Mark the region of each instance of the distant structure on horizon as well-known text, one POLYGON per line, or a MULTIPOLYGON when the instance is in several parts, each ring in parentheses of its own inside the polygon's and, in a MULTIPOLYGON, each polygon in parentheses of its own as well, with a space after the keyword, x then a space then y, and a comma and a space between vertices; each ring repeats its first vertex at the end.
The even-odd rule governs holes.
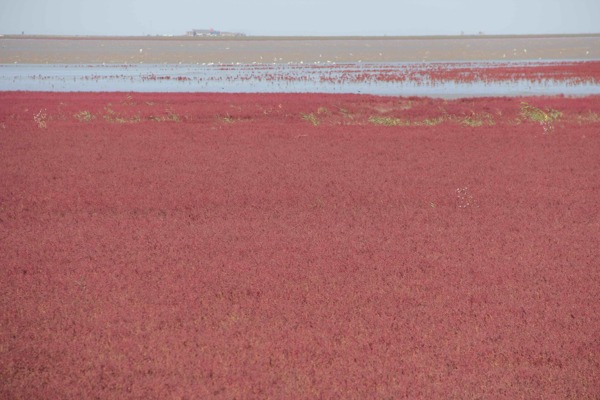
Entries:
POLYGON ((243 33, 229 32, 224 32, 215 30, 211 28, 212 29, 194 29, 186 32, 186 36, 195 37, 234 37, 247 36, 243 33))

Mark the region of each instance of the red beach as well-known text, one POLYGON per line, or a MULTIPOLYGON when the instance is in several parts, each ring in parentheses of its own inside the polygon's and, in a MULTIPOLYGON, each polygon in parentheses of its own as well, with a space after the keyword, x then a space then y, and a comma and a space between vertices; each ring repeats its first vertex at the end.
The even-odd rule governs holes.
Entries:
POLYGON ((352 398, 598 398, 600 391, 600 97, 479 98, 454 100, 346 95, 280 94, 185 94, 0 92, 0 397, 9 399, 153 398, 278 399, 352 398))

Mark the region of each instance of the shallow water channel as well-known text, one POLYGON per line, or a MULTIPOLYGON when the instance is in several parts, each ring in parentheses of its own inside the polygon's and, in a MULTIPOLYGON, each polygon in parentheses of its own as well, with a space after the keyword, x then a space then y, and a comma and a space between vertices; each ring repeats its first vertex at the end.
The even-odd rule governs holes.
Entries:
MULTIPOLYGON (((458 68, 479 69, 531 65, 535 67, 536 63, 469 63, 374 63, 260 64, 130 64, 126 65, 106 64, 79 65, 69 64, 0 64, 0 91, 111 92, 185 92, 258 93, 282 92, 295 93, 358 93, 379 95, 443 97, 447 98, 493 96, 553 95, 582 96, 600 94, 600 84, 592 79, 547 79, 538 75, 528 78, 505 80, 458 79, 451 77, 447 79, 432 79, 429 73, 431 68, 452 70, 458 68)), ((536 64, 547 66, 550 62, 541 62, 536 64)))

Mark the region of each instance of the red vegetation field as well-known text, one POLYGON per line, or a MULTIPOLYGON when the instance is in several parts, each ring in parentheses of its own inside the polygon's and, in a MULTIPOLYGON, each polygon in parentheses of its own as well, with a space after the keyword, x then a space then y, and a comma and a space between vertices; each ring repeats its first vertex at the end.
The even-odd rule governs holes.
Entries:
MULTIPOLYGON (((74 88, 80 90, 80 83, 100 82, 111 83, 117 92, 123 89, 123 84, 160 82, 167 83, 185 83, 190 85, 183 87, 188 91, 194 91, 203 86, 192 86, 214 82, 243 84, 250 81, 255 85, 266 83, 275 84, 269 87, 275 92, 285 92, 287 87, 275 85, 296 82, 345 85, 362 83, 366 84, 409 83, 425 86, 434 86, 451 82, 459 84, 488 83, 502 83, 513 86, 520 82, 555 84, 564 83, 569 86, 596 85, 600 84, 600 61, 576 61, 554 62, 530 61, 521 63, 509 62, 502 63, 470 62, 408 63, 404 64, 392 63, 365 63, 273 64, 228 64, 193 66, 166 66, 160 71, 152 72, 137 65, 90 65, 84 68, 89 70, 89 74, 72 75, 72 71, 81 71, 81 65, 61 66, 62 77, 54 68, 38 74, 12 76, 13 82, 31 81, 39 84, 50 83, 64 88, 65 83, 75 83, 74 88)), ((374 90, 366 86, 362 90, 374 90)), ((176 86, 166 87, 173 90, 176 86)), ((53 92, 55 86, 49 86, 53 92)))
MULTIPOLYGON (((569 62, 479 63, 452 63, 448 62, 440 63, 413 63, 400 66, 391 64, 382 64, 375 67, 369 66, 368 70, 363 71, 359 64, 351 66, 345 64, 310 66, 296 66, 300 69, 324 70, 321 76, 321 81, 336 83, 371 82, 404 82, 409 81, 417 83, 444 83, 451 82, 464 83, 483 82, 487 83, 500 82, 513 83, 520 80, 532 82, 566 82, 572 85, 585 84, 595 84, 600 81, 600 61, 586 61, 584 62, 569 62)), ((273 80, 287 80, 302 79, 305 74, 300 74, 296 77, 283 74, 265 74, 264 78, 258 75, 256 79, 273 80)))
POLYGON ((101 94, 5 93, 0 94, 0 397, 9 399, 154 398, 276 399, 521 398, 593 399, 600 397, 600 97, 454 100, 329 95, 101 94))

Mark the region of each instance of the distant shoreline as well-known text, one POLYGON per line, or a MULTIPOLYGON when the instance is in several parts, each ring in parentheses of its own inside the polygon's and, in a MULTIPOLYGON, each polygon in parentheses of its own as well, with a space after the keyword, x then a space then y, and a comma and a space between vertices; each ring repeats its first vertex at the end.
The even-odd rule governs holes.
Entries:
POLYGON ((411 36, 397 37, 387 36, 367 37, 351 36, 345 37, 333 36, 323 37, 277 36, 211 37, 173 36, 58 36, 9 35, 0 37, 0 64, 123 64, 152 63, 156 64, 239 63, 329 63, 362 62, 444 62, 461 61, 600 60, 600 34, 579 34, 575 35, 519 35, 494 36, 490 35, 462 36, 411 36))
POLYGON ((437 40, 450 39, 454 40, 459 39, 517 39, 562 38, 600 38, 600 33, 580 33, 578 34, 518 34, 496 35, 425 35, 421 36, 417 35, 411 36, 359 36, 355 35, 345 36, 300 36, 296 35, 286 36, 270 36, 266 35, 248 36, 195 36, 177 35, 173 36, 159 35, 134 36, 106 35, 39 35, 1 34, 0 39, 15 39, 86 40, 164 40, 207 41, 240 41, 287 40, 437 40))

